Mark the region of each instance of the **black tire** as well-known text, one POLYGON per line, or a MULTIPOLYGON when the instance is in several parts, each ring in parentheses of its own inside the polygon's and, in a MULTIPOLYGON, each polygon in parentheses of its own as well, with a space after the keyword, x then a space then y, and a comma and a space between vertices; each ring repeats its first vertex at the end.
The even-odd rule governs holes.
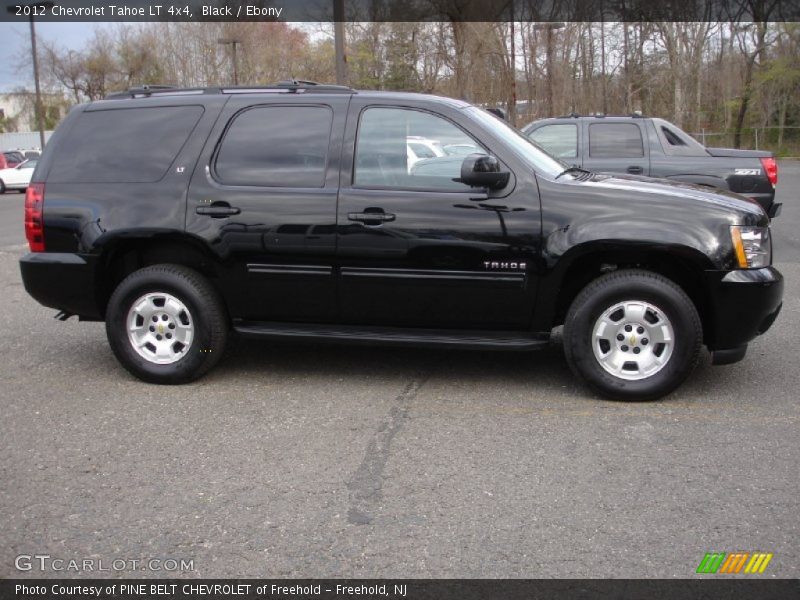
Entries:
MULTIPOLYGON (((119 284, 110 298, 106 313, 106 332, 112 350, 119 361, 134 376, 148 382, 162 384, 179 384, 193 381, 208 372, 222 357, 228 337, 229 325, 224 305, 218 293, 204 277, 192 269, 180 265, 162 264, 143 268, 131 274, 119 284), (191 325, 192 337, 185 345, 178 343, 179 351, 172 353, 180 357, 168 364, 159 364, 140 354, 135 348, 128 334, 128 321, 134 304, 148 294, 168 294, 182 303, 187 310, 181 318, 186 320, 185 328, 191 325)), ((149 352, 146 347, 141 352, 149 352)))
MULTIPOLYGON (((702 342, 702 325, 696 307, 683 290, 673 282, 658 274, 644 270, 619 270, 602 276, 586 286, 577 296, 570 307, 564 325, 564 351, 570 368, 596 392, 610 399, 636 401, 654 400, 670 393, 682 383, 697 364, 702 342), (600 318, 620 303, 642 301, 658 308, 672 329, 674 339, 669 355, 663 353, 668 345, 662 347, 662 355, 666 358, 662 367, 651 375, 638 375, 631 370, 630 377, 644 377, 635 381, 623 378, 629 374, 624 371, 618 376, 607 370, 595 353, 610 352, 609 343, 594 335, 594 328, 600 318)), ((656 347, 639 346, 636 357, 645 360, 645 352, 656 352, 656 347)), ((619 352, 633 352, 627 337, 620 341, 619 352)), ((627 366, 637 364, 636 360, 623 363, 623 370, 627 366)), ((624 330, 626 320, 619 319, 620 327, 624 330)), ((615 312, 610 314, 609 321, 619 314, 615 312)), ((647 314, 651 319, 656 311, 647 314)), ((613 335, 628 335, 621 332, 613 335)))
POLYGON ((6 187, 3 181, 0 178, 0 194, 4 194, 6 190, 6 187))

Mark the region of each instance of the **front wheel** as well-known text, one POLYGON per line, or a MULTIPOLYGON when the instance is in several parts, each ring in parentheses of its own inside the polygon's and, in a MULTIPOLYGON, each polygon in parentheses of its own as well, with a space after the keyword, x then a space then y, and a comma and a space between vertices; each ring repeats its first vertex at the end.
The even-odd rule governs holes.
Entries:
POLYGON ((564 324, 564 346, 566 358, 572 370, 586 381, 590 387, 605 397, 622 400, 653 400, 668 394, 682 383, 697 364, 702 340, 702 325, 694 304, 680 287, 662 275, 642 270, 621 270, 598 277, 577 295, 569 310, 564 324))
POLYGON ((109 301, 106 317, 107 336, 113 352, 122 365, 131 373, 144 381, 163 384, 177 384, 192 381, 203 375, 217 363, 223 353, 227 339, 228 327, 224 306, 216 291, 204 277, 195 271, 180 265, 163 264, 143 268, 131 274, 118 285, 109 301))

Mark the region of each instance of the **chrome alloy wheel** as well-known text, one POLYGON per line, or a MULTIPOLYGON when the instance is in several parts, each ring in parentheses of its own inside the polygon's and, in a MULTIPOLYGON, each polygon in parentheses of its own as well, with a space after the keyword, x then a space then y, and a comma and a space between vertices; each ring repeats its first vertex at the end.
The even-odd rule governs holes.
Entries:
POLYGON ((647 302, 635 300, 615 304, 604 312, 595 323, 592 334, 592 346, 595 357, 604 370, 614 376, 624 380, 637 381, 650 377, 662 370, 671 358, 675 343, 673 326, 662 311, 657 307, 647 302))
POLYGON ((170 364, 176 362, 186 355, 191 346, 194 335, 194 326, 191 314, 185 304, 168 293, 154 292, 143 295, 132 304, 127 316, 128 339, 134 350, 142 357, 153 364, 170 364))

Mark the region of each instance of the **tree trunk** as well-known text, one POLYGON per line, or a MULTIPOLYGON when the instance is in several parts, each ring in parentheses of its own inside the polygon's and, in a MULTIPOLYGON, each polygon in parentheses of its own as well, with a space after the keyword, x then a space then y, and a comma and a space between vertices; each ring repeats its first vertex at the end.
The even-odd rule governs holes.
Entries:
POLYGON ((451 21, 452 32, 453 36, 455 58, 454 71, 456 87, 456 96, 461 99, 465 100, 469 100, 467 91, 468 79, 468 75, 466 72, 466 29, 467 23, 460 21, 451 21))
POLYGON ((626 114, 632 114, 634 110, 632 100, 632 91, 629 64, 629 32, 627 23, 622 23, 623 31, 623 61, 624 83, 625 105, 626 114))
POLYGON ((752 60, 748 60, 746 64, 745 79, 735 124, 733 146, 737 149, 741 147, 741 140, 744 123, 752 93, 752 85, 755 55, 752 60))
POLYGON ((782 149, 784 136, 784 129, 786 120, 787 106, 788 102, 788 98, 784 95, 781 102, 779 112, 778 134, 777 143, 778 150, 782 149))

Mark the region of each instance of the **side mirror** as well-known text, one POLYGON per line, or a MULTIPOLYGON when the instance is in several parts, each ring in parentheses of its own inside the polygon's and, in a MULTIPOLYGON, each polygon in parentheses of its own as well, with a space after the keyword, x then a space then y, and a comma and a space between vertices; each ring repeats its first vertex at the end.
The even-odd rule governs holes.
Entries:
POLYGON ((497 158, 483 154, 474 153, 466 156, 462 163, 460 181, 472 187, 482 187, 492 189, 498 189, 504 187, 508 182, 510 177, 510 173, 501 171, 501 165, 497 158))
POLYGON ((503 120, 507 120, 505 111, 501 108, 497 107, 493 107, 491 108, 487 108, 486 110, 499 118, 503 120))

